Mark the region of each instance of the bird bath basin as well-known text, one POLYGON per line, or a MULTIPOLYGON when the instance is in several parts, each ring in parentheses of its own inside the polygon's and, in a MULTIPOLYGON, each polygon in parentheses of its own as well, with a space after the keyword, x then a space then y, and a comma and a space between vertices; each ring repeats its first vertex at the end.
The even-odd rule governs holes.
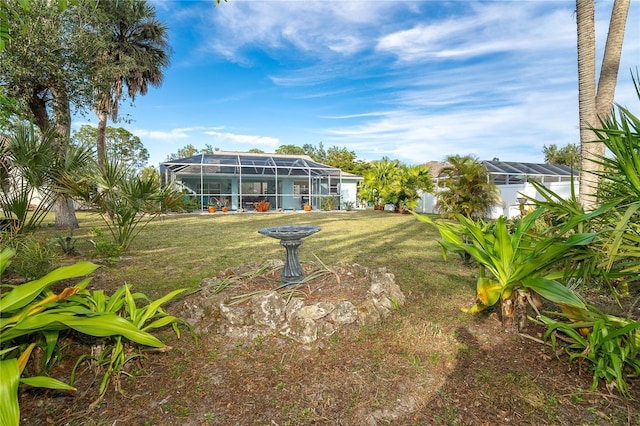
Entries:
POLYGON ((304 273, 302 268, 298 259, 298 248, 302 243, 302 238, 309 236, 321 230, 319 226, 299 225, 292 225, 288 226, 282 226, 266 228, 261 228, 258 233, 280 240, 280 244, 286 249, 286 258, 283 269, 281 283, 289 287, 301 282, 304 280, 304 273))

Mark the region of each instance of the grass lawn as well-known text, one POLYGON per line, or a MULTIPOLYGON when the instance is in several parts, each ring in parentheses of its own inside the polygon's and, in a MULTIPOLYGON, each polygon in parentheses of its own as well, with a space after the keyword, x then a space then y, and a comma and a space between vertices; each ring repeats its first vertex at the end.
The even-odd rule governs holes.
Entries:
MULTIPOLYGON (((106 264, 98 274, 100 281, 105 280, 117 286, 125 282, 134 285, 137 290, 156 297, 176 288, 197 286, 203 278, 215 276, 227 268, 249 263, 258 264, 270 259, 284 259, 285 252, 277 240, 258 234, 259 228, 283 225, 318 225, 322 231, 304 239, 299 251, 300 262, 319 260, 328 265, 357 263, 370 268, 386 267, 393 273, 405 293, 414 295, 427 305, 441 297, 456 298, 463 304, 473 303, 475 280, 472 270, 462 267, 456 261, 444 262, 437 241, 438 233, 427 225, 418 221, 411 215, 369 210, 336 213, 317 212, 275 213, 228 213, 177 215, 164 216, 151 222, 133 242, 128 252, 112 266, 106 264)), ((81 228, 74 233, 74 237, 90 239, 92 226, 104 227, 97 215, 78 213, 81 228)))

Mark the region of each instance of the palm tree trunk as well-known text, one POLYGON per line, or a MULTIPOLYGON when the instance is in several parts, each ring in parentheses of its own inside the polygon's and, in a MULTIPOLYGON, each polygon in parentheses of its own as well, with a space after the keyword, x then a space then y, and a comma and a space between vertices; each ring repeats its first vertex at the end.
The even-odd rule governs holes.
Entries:
POLYGON ((585 209, 590 210, 594 208, 597 202, 596 195, 598 180, 596 173, 601 171, 599 166, 592 161, 605 154, 605 147, 603 143, 596 142, 596 137, 589 127, 599 127, 599 119, 605 120, 609 117, 613 103, 624 35, 630 0, 615 0, 612 11, 606 46, 596 93, 596 72, 595 9, 594 0, 576 0, 579 96, 580 137, 582 161, 580 176, 580 197, 581 203, 585 209))
POLYGON ((579 124, 582 162, 580 174, 580 199, 583 206, 588 209, 592 209, 596 204, 597 176, 592 173, 598 169, 593 161, 599 153, 594 148, 593 141, 597 138, 589 126, 595 126, 596 120, 596 71, 595 14, 595 7, 594 0, 576 0, 577 31, 578 69, 579 103, 579 124))
MULTIPOLYGON (((57 147, 59 152, 58 155, 63 156, 64 152, 67 148, 70 135, 71 120, 70 103, 66 88, 51 88, 54 100, 53 106, 55 119, 56 130, 58 141, 57 147)), ((54 205, 55 219, 55 227, 58 229, 72 229, 80 227, 75 212, 73 200, 65 194, 59 193, 56 198, 54 205)))
POLYGON ((519 332, 527 328, 527 320, 528 298, 527 293, 522 293, 516 290, 512 293, 510 297, 505 299, 501 299, 501 312, 503 329, 508 332, 515 333, 519 332))
POLYGON ((605 120, 610 116, 613 104, 623 42, 625 29, 630 2, 630 0, 615 0, 612 11, 607 39, 597 88, 596 101, 596 109, 598 117, 605 120))

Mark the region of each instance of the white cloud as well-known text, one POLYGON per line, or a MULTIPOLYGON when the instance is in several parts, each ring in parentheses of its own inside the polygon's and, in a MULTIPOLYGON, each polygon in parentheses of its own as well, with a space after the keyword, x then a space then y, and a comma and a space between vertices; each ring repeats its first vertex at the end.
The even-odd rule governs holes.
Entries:
POLYGON ((131 130, 132 133, 141 138, 145 138, 157 140, 166 140, 185 139, 189 137, 189 132, 193 130, 192 128, 180 128, 176 129, 172 129, 168 131, 155 130, 135 129, 131 130))
POLYGON ((255 146, 255 145, 268 147, 274 149, 279 146, 279 139, 274 137, 264 136, 248 135, 232 133, 212 131, 205 131, 204 134, 214 136, 218 141, 223 142, 239 143, 239 144, 255 146))

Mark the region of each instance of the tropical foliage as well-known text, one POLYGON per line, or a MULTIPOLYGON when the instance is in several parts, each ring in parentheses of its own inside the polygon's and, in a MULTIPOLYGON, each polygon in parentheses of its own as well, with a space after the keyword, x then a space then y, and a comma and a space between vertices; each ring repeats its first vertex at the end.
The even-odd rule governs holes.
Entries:
POLYGON ((97 163, 93 163, 93 167, 88 169, 88 173, 67 174, 61 180, 61 185, 67 193, 82 200, 86 204, 92 207, 100 214, 121 251, 126 251, 133 240, 144 228, 147 224, 161 213, 170 209, 181 201, 182 195, 170 185, 162 187, 154 175, 145 175, 132 173, 130 169, 115 159, 111 159, 103 167, 99 167, 97 163))
POLYGON ((366 174, 364 175, 364 179, 359 189, 359 194, 361 199, 376 206, 383 206, 386 201, 386 196, 391 185, 395 180, 401 163, 397 160, 392 160, 384 156, 381 160, 371 162, 370 167, 366 174))
POLYGON ((1 159, 0 164, 0 207, 15 233, 24 233, 33 231, 40 224, 57 198, 57 182, 66 173, 72 173, 88 164, 89 151, 77 148, 61 151, 56 148, 56 133, 51 127, 40 133, 31 125, 19 124, 0 146, 1 159))
MULTIPOLYGON (((540 183, 532 182, 542 199, 527 198, 539 208, 525 216, 510 231, 503 217, 491 224, 480 220, 474 221, 457 213, 456 222, 436 221, 423 215, 418 218, 435 226, 440 232, 444 254, 448 251, 465 253, 474 258, 480 266, 477 288, 478 303, 466 311, 477 312, 501 301, 504 322, 520 307, 520 319, 526 318, 525 301, 535 302, 530 296, 534 292, 557 304, 561 311, 540 313, 535 303, 536 321, 548 328, 544 338, 551 340, 554 348, 560 344, 559 333, 564 335, 562 341, 571 360, 586 361, 593 374, 593 389, 602 380, 623 394, 629 395, 625 375, 640 375, 640 324, 628 311, 628 318, 607 314, 596 307, 583 303, 574 289, 606 283, 618 283, 621 295, 628 291, 630 282, 637 281, 640 268, 640 216, 640 120, 626 108, 619 106, 609 119, 602 121, 602 127, 592 130, 611 155, 596 157, 604 172, 598 174, 604 184, 600 191, 599 205, 588 210, 581 205, 573 187, 571 197, 564 199, 540 183), (545 227, 534 231, 533 224, 545 215, 545 227)), ((632 295, 637 298, 630 305, 637 306, 640 295, 632 295)), ((640 100, 640 89, 636 80, 636 89, 640 100)))
POLYGON ((385 195, 385 202, 394 205, 397 211, 404 212, 414 209, 418 206, 418 202, 424 193, 431 192, 433 188, 432 178, 428 167, 424 165, 418 165, 410 166, 403 164, 399 164, 394 179, 390 182, 383 192, 385 195))
MULTIPOLYGON (((18 398, 18 383, 32 386, 74 391, 72 386, 46 375, 46 371, 57 361, 59 340, 71 330, 96 337, 113 339, 114 343, 103 356, 109 364, 101 385, 101 393, 111 378, 119 374, 127 360, 124 356, 124 345, 137 344, 162 349, 166 346, 149 332, 158 328, 177 323, 178 319, 166 314, 159 306, 184 290, 177 290, 156 301, 147 301, 145 308, 137 308, 135 299, 145 299, 144 295, 132 295, 127 287, 121 288, 111 297, 106 297, 102 291, 89 292, 86 288, 90 281, 88 277, 98 266, 88 262, 80 262, 73 265, 59 268, 39 279, 17 286, 2 286, 6 288, 0 297, 0 380, 0 424, 10 426, 20 424, 20 412, 18 398), (26 375, 31 354, 36 347, 40 347, 44 355, 40 366, 33 366, 33 370, 43 372, 35 375, 26 375), (50 289, 55 283, 81 280, 56 294, 50 289)), ((0 277, 9 264, 14 254, 13 250, 5 249, 0 254, 0 277)))
POLYGON ((573 144, 568 144, 560 148, 555 144, 550 144, 549 146, 545 145, 543 147, 543 153, 545 157, 545 164, 565 165, 570 167, 575 170, 579 169, 581 161, 579 145, 573 144))
POLYGON ((450 217, 460 214, 467 218, 475 219, 489 216, 495 207, 500 205, 501 201, 499 190, 496 184, 490 180, 488 172, 482 163, 474 157, 469 155, 465 156, 454 155, 446 157, 446 161, 449 165, 441 170, 441 175, 446 176, 439 180, 437 196, 438 200, 436 206, 437 210, 444 215, 450 217))
POLYGON ((117 120, 119 105, 125 88, 128 96, 133 102, 137 94, 146 95, 149 86, 159 86, 163 79, 163 70, 169 63, 168 28, 156 19, 155 9, 144 0, 98 2, 95 15, 99 17, 95 25, 102 44, 96 55, 96 60, 93 64, 94 78, 95 110, 99 118, 97 130, 97 157, 99 166, 103 166, 107 157, 106 141, 107 119, 117 120))
POLYGON ((509 330, 517 330, 526 326, 526 313, 527 303, 537 303, 531 296, 535 293, 555 303, 577 307, 584 307, 582 300, 555 279, 554 266, 571 256, 573 247, 590 243, 594 239, 594 234, 574 234, 567 238, 540 238, 528 233, 543 211, 539 209, 523 217, 512 234, 508 230, 506 220, 503 216, 490 226, 482 220, 474 221, 460 214, 456 215, 457 223, 442 220, 432 221, 429 217, 417 215, 418 219, 431 224, 437 228, 442 238, 440 243, 444 250, 443 255, 447 252, 464 252, 480 264, 480 272, 477 284, 477 303, 466 312, 476 313, 494 305, 500 300, 503 316, 503 323, 509 330))

